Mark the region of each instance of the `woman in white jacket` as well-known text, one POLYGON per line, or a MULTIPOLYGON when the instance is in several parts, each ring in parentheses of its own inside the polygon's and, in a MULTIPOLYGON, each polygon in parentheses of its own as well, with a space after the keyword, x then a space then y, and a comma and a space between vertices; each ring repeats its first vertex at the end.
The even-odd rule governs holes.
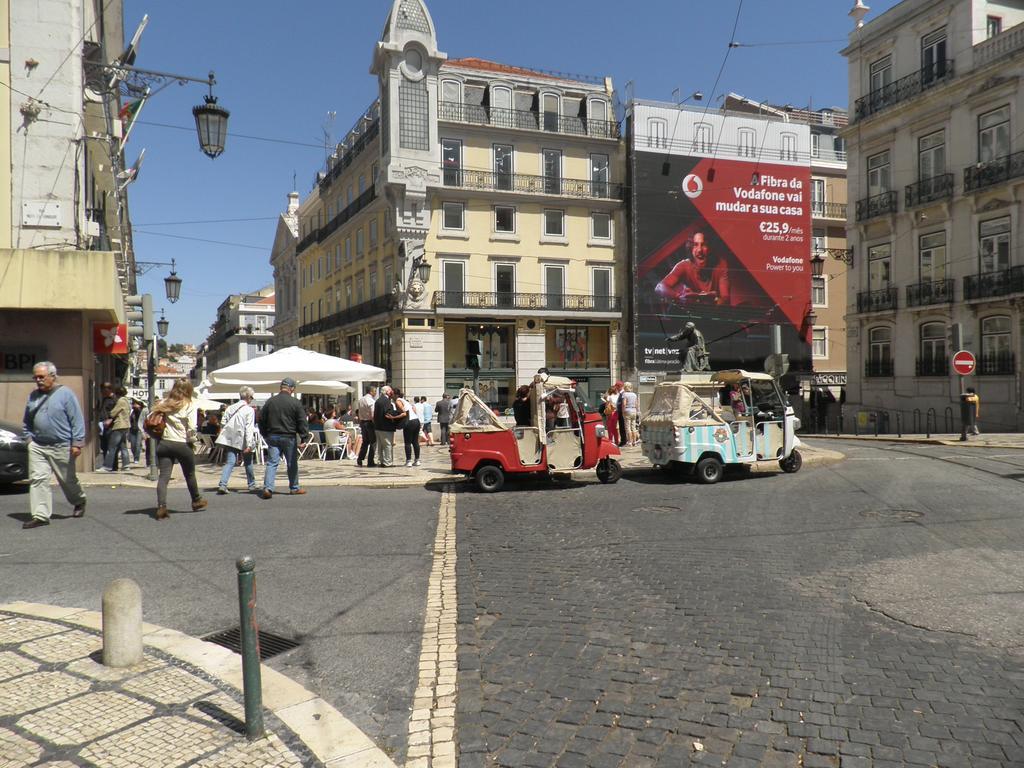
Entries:
POLYGON ((244 386, 239 389, 240 400, 228 408, 224 413, 221 431, 215 443, 223 447, 225 455, 225 463, 217 490, 218 495, 228 494, 228 483, 239 453, 241 454, 249 491, 254 491, 258 489, 255 479, 253 465, 254 452, 257 448, 257 435, 254 409, 250 406, 255 394, 252 387, 244 386))

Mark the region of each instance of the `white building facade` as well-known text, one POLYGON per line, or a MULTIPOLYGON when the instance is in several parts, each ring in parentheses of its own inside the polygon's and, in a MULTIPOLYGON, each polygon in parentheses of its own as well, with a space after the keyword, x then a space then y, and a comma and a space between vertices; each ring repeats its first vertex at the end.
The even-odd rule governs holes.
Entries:
POLYGON ((243 362, 267 355, 274 351, 274 335, 272 330, 275 316, 275 295, 273 285, 253 293, 232 295, 225 299, 218 309, 218 316, 208 340, 205 358, 206 371, 211 372, 223 367, 243 362))
POLYGON ((847 344, 849 363, 847 412, 865 426, 878 419, 893 427, 898 412, 904 430, 916 426, 944 432, 955 426, 961 386, 972 386, 980 393, 982 430, 1015 432, 1022 425, 1020 370, 1024 290, 1024 261, 1020 202, 1024 183, 1024 152, 1018 151, 1024 114, 1024 9, 1020 3, 976 0, 907 0, 852 32, 844 55, 848 58, 852 121, 846 133, 849 156, 849 242, 854 256, 849 278, 847 344), (954 344, 974 353, 978 362, 975 374, 963 380, 950 367, 954 344))

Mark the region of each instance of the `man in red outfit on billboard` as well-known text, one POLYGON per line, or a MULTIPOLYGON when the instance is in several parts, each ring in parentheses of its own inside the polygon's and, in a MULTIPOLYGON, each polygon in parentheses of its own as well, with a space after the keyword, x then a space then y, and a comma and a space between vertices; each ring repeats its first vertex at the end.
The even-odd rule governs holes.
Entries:
POLYGON ((705 241, 704 233, 697 232, 690 243, 690 257, 680 260, 655 288, 656 295, 678 303, 697 302, 730 305, 730 287, 727 263, 723 259, 711 255, 705 241))

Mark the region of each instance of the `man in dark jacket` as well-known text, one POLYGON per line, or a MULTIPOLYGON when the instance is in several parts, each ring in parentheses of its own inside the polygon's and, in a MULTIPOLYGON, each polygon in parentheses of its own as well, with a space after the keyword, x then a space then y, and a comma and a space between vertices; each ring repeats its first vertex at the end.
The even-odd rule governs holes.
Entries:
POLYGON ((291 378, 283 378, 279 393, 268 400, 260 411, 259 427, 268 444, 268 455, 263 488, 259 496, 264 499, 271 499, 274 491, 277 468, 283 455, 286 460, 290 494, 301 495, 307 492, 298 485, 298 454, 310 438, 307 416, 300 402, 292 396, 297 383, 291 378))
POLYGON ((374 407, 373 421, 378 457, 378 464, 382 467, 393 467, 394 436, 396 429, 396 420, 401 417, 393 399, 393 389, 389 386, 383 386, 374 407))
POLYGON ((448 445, 450 437, 449 434, 450 422, 454 405, 449 394, 445 392, 440 400, 435 405, 435 413, 440 429, 440 445, 448 445))

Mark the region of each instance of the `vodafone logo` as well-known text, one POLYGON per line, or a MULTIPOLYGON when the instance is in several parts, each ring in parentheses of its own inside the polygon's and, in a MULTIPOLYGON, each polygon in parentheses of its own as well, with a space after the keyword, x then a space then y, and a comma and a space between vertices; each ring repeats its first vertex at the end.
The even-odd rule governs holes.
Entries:
POLYGON ((699 197, 703 190, 703 181, 697 174, 687 174, 682 181, 682 191, 688 198, 693 199, 699 197))

